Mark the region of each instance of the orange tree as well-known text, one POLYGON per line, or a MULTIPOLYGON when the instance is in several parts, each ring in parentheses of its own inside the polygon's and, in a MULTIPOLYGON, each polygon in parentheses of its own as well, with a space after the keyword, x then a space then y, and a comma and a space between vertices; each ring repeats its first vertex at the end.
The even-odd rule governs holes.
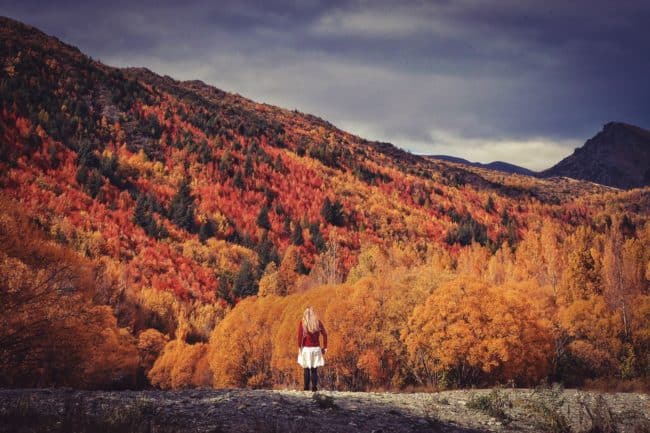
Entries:
POLYGON ((491 286, 485 282, 466 277, 460 277, 450 282, 442 285, 429 296, 424 304, 416 307, 402 335, 407 347, 409 359, 420 382, 424 384, 440 386, 452 382, 462 386, 509 381, 522 384, 533 384, 548 373, 552 341, 549 324, 537 316, 536 310, 518 286, 491 286))

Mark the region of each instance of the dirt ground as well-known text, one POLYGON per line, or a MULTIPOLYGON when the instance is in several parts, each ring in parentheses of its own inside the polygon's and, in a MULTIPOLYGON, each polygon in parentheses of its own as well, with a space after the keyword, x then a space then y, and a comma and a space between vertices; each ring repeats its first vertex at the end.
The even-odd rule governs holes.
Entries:
POLYGON ((368 393, 323 391, 316 393, 288 390, 250 390, 240 389, 169 391, 130 391, 110 392, 61 389, 17 390, 0 390, 0 432, 157 432, 161 433, 182 432, 366 432, 370 433, 399 432, 577 432, 613 432, 650 433, 650 397, 646 394, 622 393, 604 393, 549 388, 540 390, 522 389, 463 390, 434 393, 368 393))

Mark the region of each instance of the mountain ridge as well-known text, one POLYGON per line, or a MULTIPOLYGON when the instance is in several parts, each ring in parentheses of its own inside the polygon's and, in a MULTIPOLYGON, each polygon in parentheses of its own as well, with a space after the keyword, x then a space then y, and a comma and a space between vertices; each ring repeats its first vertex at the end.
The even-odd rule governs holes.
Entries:
MULTIPOLYGON (((406 159, 412 163, 421 158, 425 160, 440 160, 512 174, 512 173, 545 178, 561 176, 591 181, 602 185, 627 188, 641 186, 650 184, 650 171, 642 174, 635 173, 634 178, 630 179, 623 169, 616 166, 598 165, 594 157, 590 158, 590 168, 582 167, 585 162, 578 162, 578 155, 584 155, 583 149, 602 133, 614 127, 622 127, 648 140, 649 131, 637 126, 617 121, 607 123, 601 132, 587 141, 582 147, 576 149, 573 154, 557 163, 553 167, 537 172, 503 161, 494 161, 490 163, 480 163, 449 155, 418 155, 401 149, 393 144, 366 140, 359 137, 355 137, 365 144, 374 146, 380 151, 387 154, 406 159), (615 176, 624 176, 623 180, 617 180, 615 176)), ((293 110, 284 109, 264 103, 258 103, 246 97, 219 89, 198 79, 179 81, 169 76, 161 76, 147 68, 138 66, 121 68, 113 68, 91 58, 87 58, 99 67, 110 70, 122 70, 126 75, 156 77, 156 80, 163 79, 168 79, 190 89, 197 88, 210 89, 223 97, 239 98, 257 106, 265 106, 275 110, 283 110, 287 112, 297 112, 293 110)), ((23 43, 30 42, 35 46, 54 43, 58 47, 64 48, 81 59, 85 57, 78 47, 68 44, 53 36, 48 35, 36 27, 0 15, 0 22, 6 29, 13 28, 19 30, 23 39, 23 43)), ((336 127, 327 121, 311 114, 299 113, 327 127, 336 127)), ((465 171, 461 176, 472 177, 472 172, 465 171)), ((480 179, 474 178, 475 182, 482 183, 480 179)), ((641 156, 645 155, 640 151, 641 156)))
POLYGON ((503 161, 493 161, 489 163, 472 162, 466 159, 448 155, 427 155, 428 158, 436 159, 478 167, 512 174, 512 173, 530 176, 535 176, 536 172, 532 170, 513 164, 503 161))
POLYGON ((650 185, 650 131, 640 127, 617 121, 613 121, 605 124, 600 132, 586 141, 584 145, 575 149, 573 153, 550 168, 539 173, 541 177, 564 176, 591 181, 610 186, 628 189, 650 185))

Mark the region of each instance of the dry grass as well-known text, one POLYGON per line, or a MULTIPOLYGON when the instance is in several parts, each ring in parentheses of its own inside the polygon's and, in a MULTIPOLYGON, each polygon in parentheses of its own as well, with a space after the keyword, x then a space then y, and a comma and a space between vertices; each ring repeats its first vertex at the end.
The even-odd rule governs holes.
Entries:
POLYGON ((131 404, 122 403, 102 409, 99 413, 91 415, 83 398, 71 396, 64 401, 63 409, 54 413, 45 413, 36 406, 29 397, 25 396, 13 400, 10 405, 4 406, 0 411, 0 433, 76 432, 81 433, 150 433, 154 431, 164 433, 175 433, 179 431, 174 429, 154 427, 153 422, 147 419, 146 414, 151 408, 148 402, 144 400, 137 400, 131 404))
POLYGON ((625 392, 650 393, 650 381, 644 378, 640 378, 629 380, 624 380, 617 378, 598 378, 600 379, 587 380, 583 387, 584 389, 605 392, 625 392))
POLYGON ((573 431, 568 418, 563 409, 565 405, 565 400, 563 396, 564 390, 560 385, 554 385, 551 387, 541 387, 536 389, 531 399, 528 403, 528 408, 535 417, 537 426, 541 431, 551 433, 572 433, 573 431))
POLYGON ((466 405, 468 408, 482 412, 490 416, 498 419, 502 421, 507 421, 511 418, 506 414, 505 410, 512 407, 512 404, 507 395, 498 389, 493 389, 488 395, 472 395, 466 405))

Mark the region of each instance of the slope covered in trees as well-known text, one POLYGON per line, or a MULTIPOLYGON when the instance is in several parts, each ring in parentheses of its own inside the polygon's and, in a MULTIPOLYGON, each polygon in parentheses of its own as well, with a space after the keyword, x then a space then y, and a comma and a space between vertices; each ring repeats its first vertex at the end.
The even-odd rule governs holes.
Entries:
POLYGON ((588 183, 545 180, 475 171, 414 156, 386 143, 367 142, 315 117, 254 102, 197 82, 181 82, 141 69, 113 69, 30 27, 2 18, 0 29, 0 162, 3 297, 2 348, 2 385, 69 385, 93 387, 152 385, 167 389, 209 385, 262 387, 295 383, 297 376, 292 334, 304 306, 315 305, 333 332, 326 379, 339 388, 361 389, 415 385, 459 386, 510 381, 527 385, 548 377, 575 383, 602 376, 649 378, 649 189, 617 192, 588 183), (70 374, 39 370, 40 361, 50 355, 70 374), (62 340, 75 347, 46 346, 62 340), (40 348, 26 357, 25 349, 40 348))

